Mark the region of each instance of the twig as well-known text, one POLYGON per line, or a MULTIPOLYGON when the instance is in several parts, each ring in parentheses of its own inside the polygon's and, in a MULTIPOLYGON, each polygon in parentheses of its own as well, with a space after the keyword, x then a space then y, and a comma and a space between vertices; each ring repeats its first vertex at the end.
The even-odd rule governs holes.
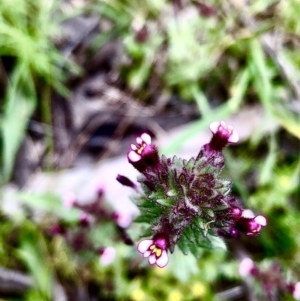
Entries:
POLYGON ((242 297, 245 293, 245 289, 241 286, 237 286, 232 288, 231 288, 224 291, 216 294, 217 298, 217 299, 226 300, 234 300, 234 299, 242 297))

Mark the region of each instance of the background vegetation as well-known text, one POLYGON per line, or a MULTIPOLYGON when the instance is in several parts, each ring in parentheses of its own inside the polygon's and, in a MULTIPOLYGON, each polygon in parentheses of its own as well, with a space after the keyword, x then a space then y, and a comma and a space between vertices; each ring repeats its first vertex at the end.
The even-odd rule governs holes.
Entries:
MULTIPOLYGON (((266 272, 274 262, 281 266, 281 276, 286 282, 294 283, 300 280, 300 235, 299 230, 300 210, 300 73, 300 38, 299 1, 253 0, 209 1, 167 0, 84 0, 80 1, 18 0, 1 0, 0 5, 0 97, 1 163, 2 201, 0 205, 0 281, 0 298, 7 300, 65 300, 66 296, 71 300, 247 300, 270 300, 264 295, 265 289, 263 284, 251 279, 242 279, 238 273, 238 265, 242 257, 249 256, 266 272), (75 228, 81 212, 75 209, 69 210, 63 206, 60 196, 54 193, 30 194, 27 188, 36 172, 54 172, 84 163, 87 156, 91 162, 121 154, 125 157, 129 144, 126 138, 142 130, 148 130, 155 134, 168 131, 189 121, 188 126, 173 139, 167 141, 161 152, 172 156, 208 126, 211 121, 226 119, 255 109, 261 125, 254 128, 252 118, 242 120, 249 133, 246 139, 226 153, 227 167, 224 173, 234 180, 234 194, 240 197, 244 206, 267 216, 269 224, 258 238, 244 238, 227 242, 228 250, 203 251, 199 260, 175 253, 167 269, 149 268, 137 258, 135 247, 124 244, 112 221, 100 224, 89 234, 97 246, 113 246, 118 254, 111 265, 105 266, 99 262, 99 254, 77 252, 60 236, 49 235, 49 229, 58 222, 70 223, 75 228), (4 206, 11 195, 6 194, 11 184, 17 185, 18 208, 4 206), (18 271, 14 283, 11 279, 11 271, 18 271), (171 125, 165 126, 166 117, 171 125)), ((293 300, 290 294, 281 291, 275 292, 273 300, 293 300)), ((134 242, 138 240, 139 229, 134 224, 128 231, 134 242)))

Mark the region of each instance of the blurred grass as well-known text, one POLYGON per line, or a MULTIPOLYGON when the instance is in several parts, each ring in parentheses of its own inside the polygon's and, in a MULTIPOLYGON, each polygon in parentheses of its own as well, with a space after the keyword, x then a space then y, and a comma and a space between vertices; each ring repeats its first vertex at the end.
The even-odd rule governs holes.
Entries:
POLYGON ((56 7, 61 1, 47 0, 30 0, 26 1, 18 0, 3 0, 0 4, 0 56, 4 60, 9 57, 14 62, 14 66, 9 74, 4 74, 7 78, 7 85, 6 94, 3 101, 1 124, 2 140, 2 177, 4 182, 10 179, 16 154, 23 140, 29 120, 33 113, 36 107, 38 102, 43 103, 46 111, 50 112, 49 103, 46 102, 46 95, 37 93, 38 82, 42 82, 46 86, 52 87, 57 91, 64 94, 68 92, 63 84, 64 74, 62 66, 66 66, 72 70, 74 70, 73 66, 62 56, 53 44, 53 39, 58 30, 58 24, 53 17, 56 7))

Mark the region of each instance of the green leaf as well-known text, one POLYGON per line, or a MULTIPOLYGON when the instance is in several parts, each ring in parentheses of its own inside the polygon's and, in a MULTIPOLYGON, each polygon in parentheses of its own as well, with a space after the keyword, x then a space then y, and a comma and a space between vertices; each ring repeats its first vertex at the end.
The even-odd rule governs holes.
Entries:
POLYGON ((211 243, 213 249, 218 248, 222 249, 226 251, 227 249, 227 247, 224 241, 224 240, 217 236, 209 235, 209 239, 211 243))
MULTIPOLYGON (((18 90, 20 79, 26 75, 21 73, 24 71, 18 69, 17 72, 12 80, 12 84, 8 88, 8 92, 4 108, 4 115, 2 121, 3 150, 3 177, 5 181, 9 180, 12 172, 17 152, 24 138, 27 126, 27 125, 35 107, 36 101, 34 92, 32 91, 26 95, 25 92, 21 94, 18 90)), ((30 87, 30 79, 28 79, 28 87, 30 87)))
POLYGON ((177 247, 175 251, 170 257, 168 265, 166 268, 167 270, 171 271, 174 276, 182 282, 186 282, 190 279, 192 275, 197 274, 199 271, 197 261, 196 259, 192 254, 184 255, 184 252, 178 252, 178 251, 177 247))
POLYGON ((22 228, 22 237, 19 250, 17 252, 18 255, 24 262, 28 267, 35 281, 40 294, 41 294, 41 300, 50 301, 52 296, 53 279, 54 277, 51 267, 47 264, 47 260, 49 255, 47 251, 47 247, 43 238, 41 234, 30 222, 24 224, 22 228))
POLYGON ((157 199, 156 202, 157 203, 164 206, 171 207, 173 204, 174 206, 174 201, 172 199, 164 198, 162 199, 157 199))

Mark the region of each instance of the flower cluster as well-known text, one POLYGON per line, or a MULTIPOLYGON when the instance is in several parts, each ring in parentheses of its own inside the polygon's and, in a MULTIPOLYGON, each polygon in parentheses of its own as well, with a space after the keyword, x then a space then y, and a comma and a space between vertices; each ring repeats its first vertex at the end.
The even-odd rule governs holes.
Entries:
POLYGON ((69 193, 64 197, 63 202, 64 206, 69 209, 74 207, 79 212, 79 216, 77 220, 72 222, 67 222, 62 220, 52 226, 50 234, 54 236, 58 235, 63 236, 67 243, 73 250, 75 252, 90 252, 99 255, 99 259, 102 265, 108 265, 113 262, 117 251, 111 246, 106 246, 102 242, 104 236, 109 236, 122 241, 132 246, 133 242, 127 234, 125 229, 129 226, 132 221, 132 217, 125 212, 113 212, 104 199, 104 192, 103 188, 99 188, 97 192, 97 196, 93 202, 89 203, 83 203, 78 201, 76 195, 73 193, 69 193), (95 233, 99 234, 98 229, 105 231, 105 235, 97 235, 95 233), (111 223, 115 225, 115 227, 111 227, 111 223), (96 235, 99 240, 94 239, 96 235))
POLYGON ((245 257, 240 263, 239 268, 239 272, 242 277, 245 278, 250 276, 257 280, 257 282, 261 284, 263 293, 269 300, 273 300, 277 293, 282 293, 291 294, 296 300, 300 300, 300 282, 294 283, 287 282, 284 278, 280 265, 278 263, 274 263, 267 269, 262 270, 257 264, 255 264, 251 258, 245 257))
MULTIPOLYGON (((169 158, 163 155, 159 156, 157 148, 152 142, 149 134, 145 133, 136 139, 136 144, 131 144, 131 149, 127 155, 128 161, 141 173, 138 180, 144 193, 136 197, 136 202, 140 210, 140 215, 136 221, 150 225, 143 236, 148 236, 152 232, 152 238, 141 241, 138 246, 138 251, 149 258, 149 264, 156 264, 161 267, 165 266, 168 261, 168 252, 173 252, 176 244, 184 254, 192 252, 195 256, 199 256, 199 248, 214 248, 214 244, 220 237, 235 238, 241 233, 250 236, 257 236, 267 223, 267 219, 261 215, 249 215, 249 211, 242 208, 237 198, 231 195, 231 181, 221 178, 220 174, 224 166, 224 158, 222 151, 228 144, 238 142, 239 136, 233 127, 223 121, 211 123, 210 128, 213 135, 209 143, 202 147, 196 158, 185 160, 177 157, 169 158)), ((118 175, 119 182, 136 190, 136 186, 124 176, 118 175)))

